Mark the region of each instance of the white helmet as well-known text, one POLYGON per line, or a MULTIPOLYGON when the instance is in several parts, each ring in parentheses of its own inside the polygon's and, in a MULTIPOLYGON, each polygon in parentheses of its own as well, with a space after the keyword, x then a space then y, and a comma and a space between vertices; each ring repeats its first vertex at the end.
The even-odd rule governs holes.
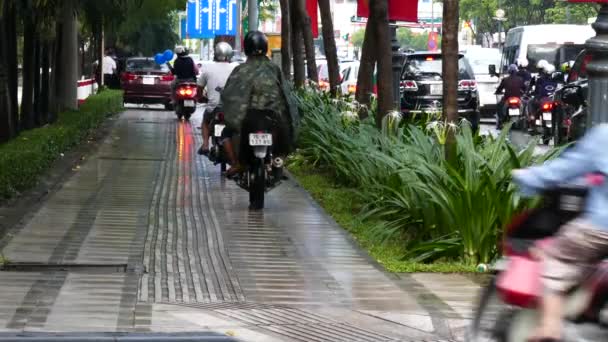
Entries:
POLYGON ((214 53, 214 57, 216 61, 223 62, 229 62, 232 57, 233 53, 233 50, 229 43, 224 42, 220 42, 215 46, 214 53))
POLYGON ((527 67, 529 63, 527 59, 525 58, 519 58, 518 60, 517 58, 517 63, 518 67, 522 68, 526 68, 527 67))
POLYGON ((174 51, 176 55, 181 56, 187 55, 187 50, 184 46, 180 45, 179 45, 175 47, 174 51))
POLYGON ((543 60, 539 60, 536 67, 538 68, 536 69, 542 70, 550 63, 546 60, 542 59, 543 60))
POLYGON ((549 64, 549 63, 545 65, 544 70, 548 75, 552 75, 556 71, 556 67, 552 64, 549 64))

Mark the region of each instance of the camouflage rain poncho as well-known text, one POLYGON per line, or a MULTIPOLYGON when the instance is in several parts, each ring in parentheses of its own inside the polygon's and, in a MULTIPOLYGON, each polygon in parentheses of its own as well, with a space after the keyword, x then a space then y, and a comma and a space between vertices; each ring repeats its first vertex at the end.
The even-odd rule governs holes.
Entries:
POLYGON ((249 57, 247 61, 235 68, 227 81, 221 97, 227 126, 240 132, 241 124, 247 113, 247 109, 270 110, 280 115, 276 119, 288 124, 290 128, 290 141, 295 141, 299 119, 298 109, 289 84, 285 80, 279 67, 273 63, 265 56, 259 57, 249 57))

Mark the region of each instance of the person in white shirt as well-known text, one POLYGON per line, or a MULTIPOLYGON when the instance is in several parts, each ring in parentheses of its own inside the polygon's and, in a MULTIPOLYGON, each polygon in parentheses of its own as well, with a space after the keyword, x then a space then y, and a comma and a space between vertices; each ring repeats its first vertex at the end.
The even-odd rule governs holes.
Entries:
POLYGON ((214 63, 207 65, 202 71, 198 83, 200 94, 206 87, 208 102, 205 111, 202 124, 203 144, 199 151, 200 154, 207 155, 209 152, 209 136, 210 138, 209 126, 213 118, 215 109, 221 105, 221 93, 230 75, 237 65, 230 63, 233 51, 232 47, 226 42, 220 42, 215 46, 214 59, 214 63))
POLYGON ((111 87, 115 86, 115 77, 117 66, 115 60, 110 56, 111 50, 106 48, 103 60, 103 68, 102 72, 103 72, 104 85, 111 87))

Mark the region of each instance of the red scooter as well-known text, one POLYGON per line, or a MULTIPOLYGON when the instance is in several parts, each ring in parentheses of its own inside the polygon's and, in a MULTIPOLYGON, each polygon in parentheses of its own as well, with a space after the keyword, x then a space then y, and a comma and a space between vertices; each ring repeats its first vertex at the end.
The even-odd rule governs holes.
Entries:
MULTIPOLYGON (((466 341, 471 342, 489 341, 506 342, 526 342, 540 322, 539 304, 543 289, 541 283, 541 264, 536 252, 552 242, 552 238, 563 225, 578 216, 583 211, 589 185, 598 183, 597 175, 593 180, 589 180, 587 186, 575 187, 564 187, 544 192, 542 206, 523 213, 515 218, 507 228, 502 247, 503 257, 491 268, 495 274, 483 292, 471 326, 467 333, 466 341)), ((591 269, 583 282, 568 292, 564 315, 566 321, 563 341, 608 341, 608 261, 604 261, 591 269)))

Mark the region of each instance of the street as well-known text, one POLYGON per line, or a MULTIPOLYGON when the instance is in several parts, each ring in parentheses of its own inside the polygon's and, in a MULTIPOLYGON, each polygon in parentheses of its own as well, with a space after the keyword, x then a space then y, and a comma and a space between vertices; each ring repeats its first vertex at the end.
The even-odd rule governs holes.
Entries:
POLYGON ((228 335, 243 341, 461 341, 480 288, 477 282, 459 274, 387 274, 291 179, 267 195, 267 209, 262 212, 249 212, 247 193, 220 176, 219 169, 195 153, 201 143, 200 126, 202 108, 198 110, 189 123, 177 121, 173 112, 151 108, 131 107, 114 120, 110 133, 60 185, 29 211, 0 248, 9 265, 0 273, 0 341, 7 340, 19 333, 145 333, 146 339, 171 340, 177 336, 159 335, 165 333, 179 333, 204 341, 228 335))

